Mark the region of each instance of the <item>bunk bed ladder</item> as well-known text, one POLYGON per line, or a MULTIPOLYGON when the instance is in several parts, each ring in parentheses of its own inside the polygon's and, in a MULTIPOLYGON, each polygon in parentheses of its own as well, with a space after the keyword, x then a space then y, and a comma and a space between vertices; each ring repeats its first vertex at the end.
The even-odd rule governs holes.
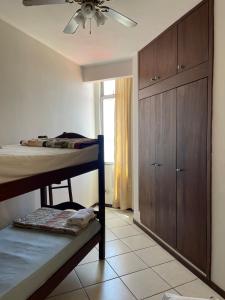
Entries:
POLYGON ((72 202, 73 202, 73 197, 72 190, 71 179, 69 179, 71 178, 67 179, 67 185, 55 186, 54 187, 51 185, 48 186, 49 196, 49 202, 50 206, 53 206, 53 190, 59 189, 68 188, 69 197, 69 201, 72 202))

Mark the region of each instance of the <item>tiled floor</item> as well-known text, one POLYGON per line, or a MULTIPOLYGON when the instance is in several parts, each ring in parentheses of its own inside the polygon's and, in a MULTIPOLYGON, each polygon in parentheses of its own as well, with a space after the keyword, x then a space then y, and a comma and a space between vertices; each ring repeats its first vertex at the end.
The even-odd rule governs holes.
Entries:
POLYGON ((137 226, 133 225, 132 213, 106 208, 106 261, 98 261, 98 247, 94 248, 75 269, 56 289, 51 295, 49 300, 135 300, 139 299, 152 300, 160 300, 165 291, 186 296, 208 298, 212 297, 222 299, 217 293, 213 291, 157 244, 141 230, 137 226))

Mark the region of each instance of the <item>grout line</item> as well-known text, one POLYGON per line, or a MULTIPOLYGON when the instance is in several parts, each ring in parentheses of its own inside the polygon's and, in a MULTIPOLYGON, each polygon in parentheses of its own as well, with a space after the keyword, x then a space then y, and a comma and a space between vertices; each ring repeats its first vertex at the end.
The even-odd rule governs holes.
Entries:
MULTIPOLYGON (((119 240, 130 237, 135 236, 141 235, 141 233, 139 232, 136 234, 129 235, 124 237, 120 237, 115 233, 113 231, 111 232, 119 238, 117 239, 121 239, 119 240)), ((118 228, 119 228, 119 227, 118 226, 118 228)))
MULTIPOLYGON (((154 247, 159 246, 157 242, 155 245, 150 246, 135 250, 132 249, 122 240, 130 237, 134 237, 140 235, 146 235, 144 231, 140 229, 140 230, 137 234, 129 236, 123 237, 118 237, 111 229, 107 227, 107 230, 111 231, 117 238, 118 239, 107 241, 106 243, 112 242, 115 241, 119 241, 126 245, 130 251, 123 253, 122 253, 108 257, 105 258, 105 261, 114 272, 117 277, 109 279, 89 285, 84 287, 75 269, 74 270, 74 271, 77 276, 81 286, 80 288, 69 291, 64 292, 64 293, 53 296, 48 299, 50 299, 53 297, 71 293, 75 291, 81 290, 85 292, 86 297, 90 300, 90 298, 87 293, 86 288, 97 285, 102 284, 105 282, 113 280, 118 278, 134 297, 134 298, 138 300, 138 299, 129 288, 122 279, 122 277, 128 276, 132 274, 140 272, 145 270, 150 269, 161 279, 167 284, 170 288, 166 290, 144 298, 142 299, 146 299, 165 292, 171 290, 171 289, 175 291, 179 294, 181 294, 175 289, 178 287, 194 281, 198 279, 196 278, 193 280, 183 283, 174 287, 168 282, 159 274, 153 269, 154 267, 159 266, 173 261, 177 259, 175 259, 168 261, 152 266, 148 266, 148 264, 140 257, 136 254, 136 251, 142 250, 154 247), (109 262, 108 259, 110 259, 114 257, 120 256, 128 254, 129 253, 133 253, 146 267, 143 269, 136 271, 131 272, 120 276, 109 262)), ((93 261, 82 264, 77 265, 80 266, 84 266, 84 265, 93 263, 99 261, 99 259, 93 261)), ((117 227, 113 227, 112 229, 116 228, 122 228, 126 226, 132 226, 132 224, 128 224, 126 225, 117 227)), ((125 222, 127 221, 122 220, 125 222)))
MULTIPOLYGON (((116 277, 108 279, 98 282, 85 286, 83 285, 81 280, 77 272, 76 273, 76 269, 75 272, 81 284, 81 287, 84 288, 95 285, 101 283, 112 280, 113 279, 117 278, 120 276, 113 270, 115 269, 111 268, 111 266, 106 260, 106 259, 103 261, 101 262, 106 262, 107 265, 114 271, 115 275, 117 275, 116 277)), ((91 262, 88 264, 90 264, 95 262, 91 262)))
MULTIPOLYGON (((152 295, 141 299, 142 300, 144 300, 158 295, 169 291, 172 290, 176 291, 174 290, 176 289, 170 289, 163 291, 152 295)), ((180 295, 180 294, 179 293, 179 295, 180 295)))
POLYGON ((136 296, 130 289, 122 280, 123 279, 119 278, 121 282, 128 290, 129 292, 130 290, 130 292, 134 297, 134 298, 138 300, 138 298, 136 296))
POLYGON ((85 288, 82 287, 82 289, 85 295, 86 295, 88 300, 92 300, 91 299, 88 294, 85 288))
MULTIPOLYGON (((164 265, 165 264, 173 261, 175 260, 170 260, 168 261, 162 262, 156 265, 150 266, 148 265, 149 268, 152 268, 164 265)), ((156 273, 158 274, 157 271, 156 273)), ((139 256, 138 255, 138 257, 139 257, 139 256)))
MULTIPOLYGON (((108 258, 106 259, 108 263, 113 270, 118 276, 118 277, 122 278, 120 277, 126 276, 131 274, 136 273, 140 271, 142 271, 148 269, 149 267, 143 262, 145 266, 145 268, 140 270, 135 271, 125 274, 121 275, 120 276, 110 263, 107 259, 110 259, 108 258)), ((126 254, 133 253, 135 256, 135 253, 131 252, 127 253, 124 254, 126 254)), ((138 259, 138 256, 137 257, 138 259)))
MULTIPOLYGON (((194 279, 181 284, 175 286, 172 288, 176 290, 176 288, 180 287, 187 284, 195 281, 199 279, 197 278, 194 279)), ((179 293, 178 290, 177 292, 179 293)))
POLYGON ((113 278, 112 278, 104 280, 104 281, 97 282, 92 284, 90 284, 86 286, 84 286, 82 285, 83 290, 84 289, 95 286, 96 285, 103 284, 103 283, 111 281, 115 279, 119 279, 121 277, 118 276, 113 278))
POLYGON ((55 297, 59 298, 57 297, 65 295, 81 290, 83 290, 82 286, 77 289, 72 290, 63 292, 52 296, 49 296, 45 299, 49 300, 48 299, 50 300, 53 299, 54 300, 55 297))

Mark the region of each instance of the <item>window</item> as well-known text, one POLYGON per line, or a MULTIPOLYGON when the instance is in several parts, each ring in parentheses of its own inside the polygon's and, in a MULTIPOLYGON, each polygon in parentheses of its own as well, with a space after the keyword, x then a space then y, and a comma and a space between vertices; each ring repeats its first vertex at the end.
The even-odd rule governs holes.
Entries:
POLYGON ((101 83, 101 104, 102 110, 101 108, 102 114, 102 130, 104 135, 105 145, 104 143, 105 151, 105 163, 114 163, 114 139, 115 135, 114 130, 114 126, 115 104, 115 80, 108 80, 101 83))

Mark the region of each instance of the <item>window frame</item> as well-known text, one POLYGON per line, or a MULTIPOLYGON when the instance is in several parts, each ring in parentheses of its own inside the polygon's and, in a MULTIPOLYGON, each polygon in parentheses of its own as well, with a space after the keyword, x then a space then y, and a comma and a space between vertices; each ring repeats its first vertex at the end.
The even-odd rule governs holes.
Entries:
MULTIPOLYGON (((116 93, 109 95, 104 95, 104 82, 108 80, 104 80, 100 82, 100 119, 101 125, 100 123, 101 129, 101 131, 104 136, 104 129, 103 118, 104 120, 103 111, 103 104, 104 100, 111 99, 115 99, 116 97, 116 93)), ((114 162, 105 162, 105 165, 113 165, 116 163, 114 162)), ((114 80, 114 81, 116 80, 112 79, 110 80, 114 80)))

